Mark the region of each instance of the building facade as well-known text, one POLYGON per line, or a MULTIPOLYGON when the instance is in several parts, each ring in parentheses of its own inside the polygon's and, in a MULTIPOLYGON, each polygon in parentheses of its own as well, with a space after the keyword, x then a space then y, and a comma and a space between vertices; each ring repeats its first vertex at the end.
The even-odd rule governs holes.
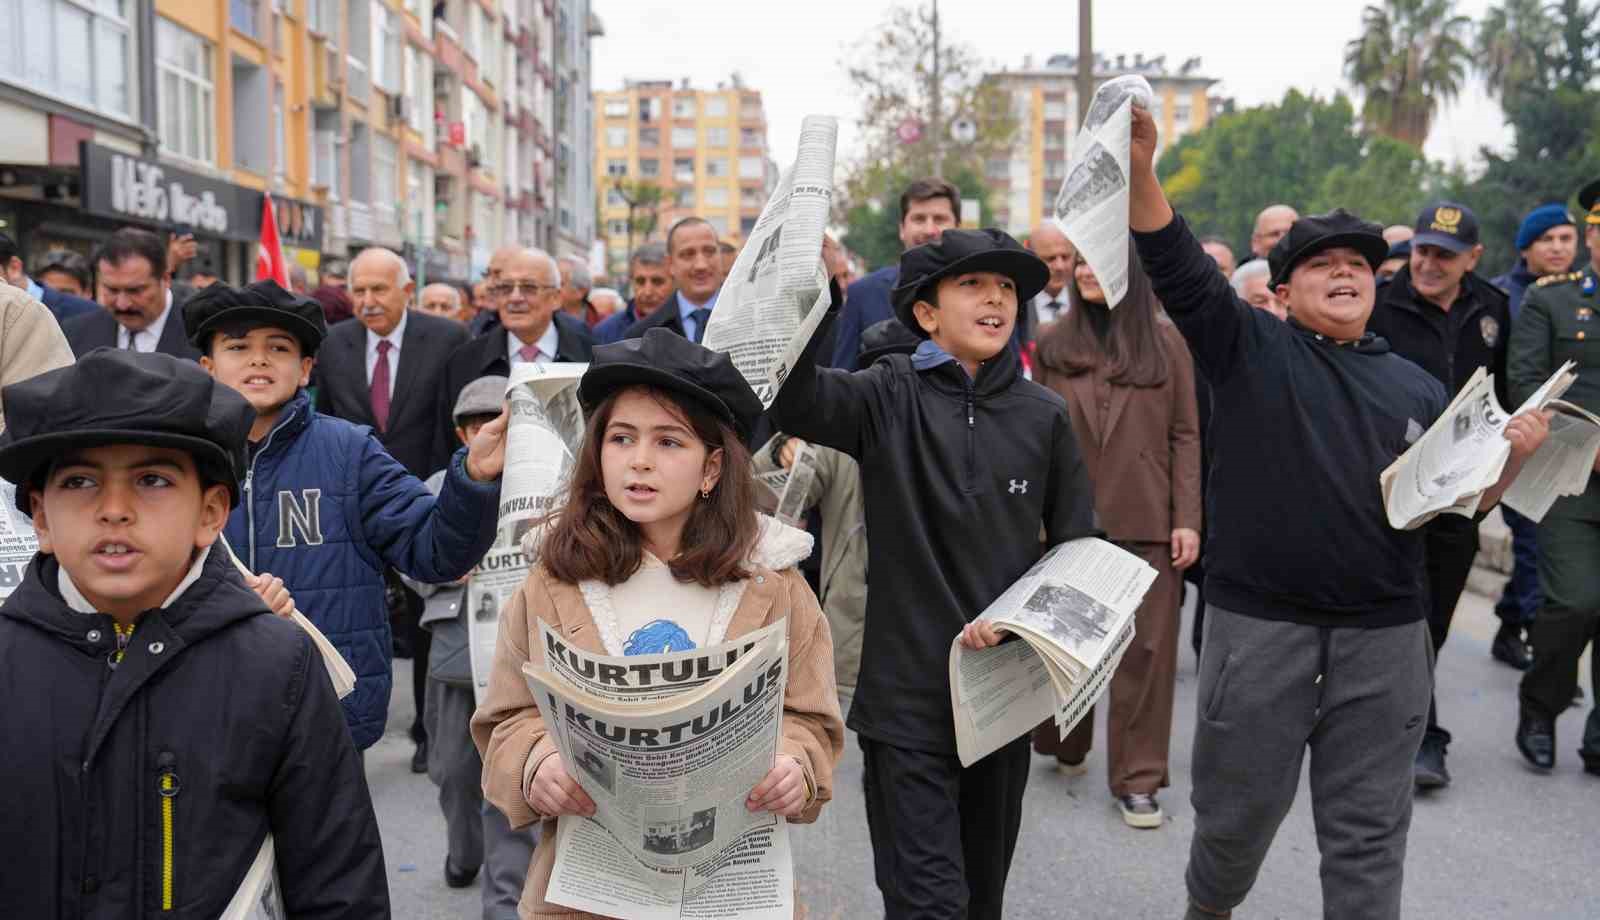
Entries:
MULTIPOLYGON (((1071 155, 1073 139, 1078 129, 1077 57, 1063 54, 1050 57, 1041 68, 1028 57, 1020 70, 1004 70, 986 74, 983 79, 1004 89, 1011 101, 1011 112, 1018 126, 1009 157, 995 157, 985 164, 985 176, 997 224, 1016 234, 1026 233, 1050 212, 1071 155)), ((1096 58, 1095 85, 1121 75, 1138 74, 1151 84, 1162 149, 1184 135, 1205 127, 1211 115, 1212 101, 1208 91, 1218 81, 1199 74, 1200 58, 1191 58, 1176 70, 1168 68, 1165 57, 1121 56, 1096 58)))
POLYGON ((31 256, 61 244, 84 251, 108 230, 128 222, 195 234, 227 280, 243 280, 253 268, 262 194, 273 195, 288 254, 314 277, 322 261, 377 244, 400 250, 427 277, 469 281, 499 244, 519 243, 587 257, 594 235, 592 199, 588 42, 600 32, 588 0, 34 0, 0 6, 0 214, 31 256), (185 199, 174 187, 207 188, 229 218, 197 223, 169 207, 127 208, 123 176, 134 176, 170 198, 185 199))
POLYGON ((622 90, 594 92, 594 114, 596 199, 603 226, 607 267, 614 276, 625 271, 629 251, 647 241, 661 241, 674 221, 693 214, 709 221, 720 239, 739 246, 753 227, 776 180, 768 149, 765 113, 761 93, 733 82, 711 90, 694 89, 685 81, 675 87, 671 81, 629 81, 622 90))

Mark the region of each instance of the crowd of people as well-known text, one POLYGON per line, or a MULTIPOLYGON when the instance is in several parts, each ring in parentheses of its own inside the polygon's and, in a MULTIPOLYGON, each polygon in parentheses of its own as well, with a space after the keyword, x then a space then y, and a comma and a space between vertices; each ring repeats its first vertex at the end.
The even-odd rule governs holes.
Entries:
MULTIPOLYGON (((1476 215, 1462 202, 1430 204, 1412 225, 1381 228, 1345 211, 1303 217, 1285 203, 1262 209, 1243 258, 1172 211, 1154 175, 1155 122, 1134 111, 1128 288, 1116 304, 1058 225, 1048 220, 1025 238, 959 225, 960 191, 932 177, 903 189, 898 262, 857 278, 847 252, 825 239, 833 312, 767 411, 728 358, 700 345, 738 250, 692 216, 629 255, 624 296, 596 284, 587 262, 514 245, 495 251, 477 285, 416 284, 404 258, 380 247, 279 283, 223 284, 190 239, 129 227, 107 235, 91 258, 55 251, 26 267, 15 242, 0 235, 0 469, 42 550, 0 610, 0 672, 19 697, 53 686, 48 705, 7 707, 0 772, 18 790, 0 899, 17 916, 219 913, 267 832, 275 837, 284 903, 292 917, 389 916, 382 843, 361 765, 386 728, 396 653, 412 656, 414 770, 435 782, 448 834, 443 882, 481 886, 485 918, 569 915, 544 899, 557 845, 552 818, 595 808, 557 751, 521 671, 546 624, 596 654, 660 651, 648 635, 703 648, 784 621, 790 662, 780 754, 745 806, 809 822, 832 800, 847 724, 861 746, 864 807, 886 916, 1000 918, 1034 755, 1080 777, 1095 746, 1092 716, 1063 738, 1050 722, 968 767, 956 757, 947 662, 953 638, 976 650, 1007 638, 973 619, 1057 542, 1099 535, 1157 570, 1108 693, 1104 743, 1109 799, 1131 829, 1163 828, 1185 580, 1199 598, 1192 640, 1199 662, 1188 917, 1225 917, 1245 899, 1310 760, 1326 917, 1397 918, 1412 796, 1449 785, 1447 729, 1433 697, 1433 669, 1478 550, 1478 525, 1549 432, 1547 413, 1519 413, 1506 426, 1511 460, 1472 518, 1445 514, 1410 532, 1388 526, 1377 476, 1431 425, 1478 367, 1491 371, 1502 406, 1514 407, 1567 359, 1581 374, 1566 398, 1600 413, 1600 180, 1579 191, 1579 216, 1557 203, 1534 206, 1518 229, 1516 266, 1487 280, 1476 215), (508 422, 502 394, 519 363, 587 362, 579 394, 589 422, 564 499, 527 543, 538 564, 503 611, 489 689, 478 705, 469 662, 467 578, 493 544, 508 422), (755 475, 790 467, 805 446, 816 472, 806 533, 766 515, 755 475), (324 633, 356 672, 355 690, 340 702, 307 635, 284 618, 297 609, 324 633)), ((1532 522, 1505 509, 1516 551, 1491 655, 1523 672, 1514 747, 1540 772, 1557 766, 1557 717, 1580 697, 1578 660, 1600 630, 1600 485, 1532 522)), ((1578 752, 1585 770, 1600 775, 1600 710, 1591 710, 1578 752)))

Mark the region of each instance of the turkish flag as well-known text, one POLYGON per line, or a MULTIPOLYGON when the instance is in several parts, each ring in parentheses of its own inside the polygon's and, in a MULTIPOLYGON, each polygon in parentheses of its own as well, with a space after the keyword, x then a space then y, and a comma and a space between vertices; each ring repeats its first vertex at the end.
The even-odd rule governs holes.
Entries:
POLYGON ((289 289, 287 265, 280 240, 271 196, 264 193, 261 231, 255 275, 255 280, 275 280, 282 288, 289 289))

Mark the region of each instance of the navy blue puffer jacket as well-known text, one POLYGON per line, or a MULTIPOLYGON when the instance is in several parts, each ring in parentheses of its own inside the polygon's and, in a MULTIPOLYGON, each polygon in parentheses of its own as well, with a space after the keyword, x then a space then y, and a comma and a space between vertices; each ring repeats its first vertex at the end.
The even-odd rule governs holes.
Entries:
POLYGON ((244 484, 243 499, 227 521, 226 538, 251 570, 282 577, 300 611, 322 630, 355 670, 358 683, 342 704, 357 748, 371 747, 383 734, 392 684, 392 648, 382 571, 389 566, 421 582, 440 583, 458 579, 478 563, 494 541, 500 482, 474 483, 465 472, 465 448, 454 455, 438 499, 388 454, 369 428, 315 412, 304 390, 288 404, 279 422, 255 449, 244 484))

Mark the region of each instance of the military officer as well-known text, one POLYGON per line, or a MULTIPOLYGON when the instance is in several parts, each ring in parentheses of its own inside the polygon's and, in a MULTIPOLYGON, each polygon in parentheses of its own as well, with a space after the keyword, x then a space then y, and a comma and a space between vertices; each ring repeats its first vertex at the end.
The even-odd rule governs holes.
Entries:
MULTIPOLYGON (((1543 771, 1553 767, 1556 759, 1555 720, 1575 696, 1578 663, 1585 647, 1600 635, 1600 504, 1600 475, 1593 475, 1584 494, 1559 499, 1539 526, 1539 572, 1545 598, 1530 632, 1534 661, 1521 682, 1516 745, 1530 764, 1543 771)), ((1525 398, 1567 360, 1576 362, 1579 378, 1563 398, 1600 414, 1600 182, 1597 178, 1579 193, 1589 261, 1580 271, 1545 276, 1529 288, 1511 336, 1508 365, 1513 405, 1525 398)), ((1600 776, 1600 711, 1598 707, 1589 714, 1579 752, 1587 771, 1600 776)), ((1600 686, 1600 653, 1591 658, 1595 686, 1600 686)))

